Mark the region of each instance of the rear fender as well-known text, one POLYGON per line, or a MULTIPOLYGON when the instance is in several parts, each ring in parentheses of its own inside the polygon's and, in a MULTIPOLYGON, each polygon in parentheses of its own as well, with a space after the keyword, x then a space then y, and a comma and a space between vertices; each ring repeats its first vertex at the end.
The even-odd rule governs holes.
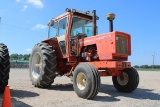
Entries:
POLYGON ((47 43, 52 46, 55 51, 57 57, 59 58, 63 58, 63 54, 62 53, 57 39, 55 38, 51 38, 41 41, 47 43))

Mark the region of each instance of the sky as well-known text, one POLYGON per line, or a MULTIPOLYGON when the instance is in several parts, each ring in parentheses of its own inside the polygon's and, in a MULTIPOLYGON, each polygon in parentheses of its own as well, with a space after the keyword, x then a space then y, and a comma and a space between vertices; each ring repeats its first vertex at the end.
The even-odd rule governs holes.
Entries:
POLYGON ((154 65, 160 65, 160 0, 0 0, 0 15, 1 19, 0 26, 0 42, 5 44, 9 47, 10 54, 16 53, 21 54, 29 54, 34 46, 36 44, 47 38, 48 27, 47 26, 48 21, 54 17, 56 17, 64 13, 66 8, 75 9, 83 11, 87 11, 88 10, 92 12, 92 10, 96 10, 98 17, 99 15, 99 19, 97 22, 98 30, 98 34, 105 33, 109 31, 108 21, 106 19, 106 13, 115 13, 116 17, 114 21, 114 31, 118 31, 125 32, 131 35, 132 45, 132 55, 128 57, 132 65, 153 65, 153 55, 155 55, 154 65))

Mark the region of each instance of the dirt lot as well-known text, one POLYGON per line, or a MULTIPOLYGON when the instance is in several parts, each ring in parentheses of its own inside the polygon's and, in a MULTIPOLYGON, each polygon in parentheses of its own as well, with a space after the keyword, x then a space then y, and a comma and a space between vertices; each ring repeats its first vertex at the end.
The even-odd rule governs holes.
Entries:
MULTIPOLYGON (((11 69, 9 84, 11 91, 12 103, 13 107, 33 107, 31 106, 38 107, 83 107, 81 106, 88 107, 119 107, 117 106, 124 107, 129 107, 127 106, 134 107, 148 107, 152 106, 156 107, 160 107, 160 72, 139 71, 140 79, 140 83, 137 89, 132 93, 123 93, 117 92, 113 85, 112 84, 111 77, 102 77, 101 80, 101 86, 100 90, 98 94, 94 99, 90 100, 83 99, 78 97, 77 96, 74 91, 72 83, 69 78, 65 77, 57 77, 51 87, 47 89, 41 89, 33 87, 30 80, 29 76, 28 69, 11 69)), ((3 94, 0 94, 0 102, 2 99, 3 94)))

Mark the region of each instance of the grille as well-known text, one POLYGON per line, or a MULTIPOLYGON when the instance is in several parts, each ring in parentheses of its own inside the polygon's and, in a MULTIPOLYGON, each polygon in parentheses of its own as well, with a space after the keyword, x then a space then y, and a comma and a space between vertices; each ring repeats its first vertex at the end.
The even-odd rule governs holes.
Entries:
POLYGON ((128 44, 127 37, 122 35, 116 35, 116 53, 121 54, 128 54, 128 44))

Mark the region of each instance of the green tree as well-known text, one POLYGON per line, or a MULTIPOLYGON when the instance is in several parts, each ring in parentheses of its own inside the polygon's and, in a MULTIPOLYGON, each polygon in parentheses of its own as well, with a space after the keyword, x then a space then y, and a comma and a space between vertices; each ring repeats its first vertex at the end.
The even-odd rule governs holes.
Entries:
POLYGON ((141 65, 140 68, 149 68, 149 66, 147 65, 141 65))
POLYGON ((25 55, 21 54, 13 53, 15 54, 11 54, 10 56, 10 60, 29 60, 30 54, 23 54, 25 55))
POLYGON ((140 68, 139 67, 138 65, 136 65, 132 67, 136 68, 140 68))
POLYGON ((30 54, 24 54, 23 56, 24 60, 29 60, 30 54))
POLYGON ((19 60, 23 60, 23 55, 21 54, 19 54, 18 57, 19 60))
POLYGON ((17 60, 18 58, 18 54, 16 53, 12 54, 10 56, 11 61, 12 60, 17 60))

